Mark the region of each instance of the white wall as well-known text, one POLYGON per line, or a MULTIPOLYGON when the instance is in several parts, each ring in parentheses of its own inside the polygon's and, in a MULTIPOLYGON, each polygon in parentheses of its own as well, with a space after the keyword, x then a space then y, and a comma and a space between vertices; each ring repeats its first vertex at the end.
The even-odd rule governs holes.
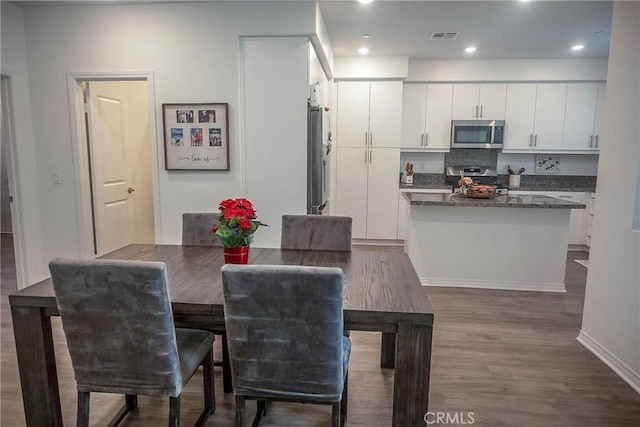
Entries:
POLYGON ((23 244, 22 257, 24 276, 21 281, 22 272, 18 271, 19 287, 34 283, 48 276, 47 259, 43 257, 42 248, 44 244, 43 232, 46 228, 55 227, 56 223, 52 223, 46 215, 41 216, 42 211, 39 205, 40 196, 36 160, 37 149, 32 128, 32 110, 30 98, 29 75, 27 68, 27 54, 24 24, 23 9, 3 0, 0 4, 1 10, 1 70, 3 75, 7 75, 10 79, 12 108, 14 117, 14 140, 16 151, 14 155, 17 161, 14 172, 17 179, 18 194, 15 201, 22 219, 23 244))
POLYGON ((614 4, 607 88, 605 100, 602 139, 612 143, 602 144, 590 256, 582 328, 578 339, 588 348, 615 370, 640 393, 640 233, 631 230, 634 206, 633 188, 640 161, 640 132, 638 121, 640 112, 640 3, 619 1, 614 4))
MULTIPOLYGON (((199 2, 172 4, 36 6, 23 9, 29 70, 29 88, 24 84, 24 92, 30 90, 33 125, 34 150, 25 156, 33 162, 31 183, 40 188, 37 193, 38 209, 31 209, 34 215, 42 214, 33 223, 42 222, 42 252, 33 262, 38 275, 46 274, 46 262, 56 256, 78 256, 80 251, 77 234, 70 123, 66 73, 154 71, 156 146, 158 161, 156 165, 160 202, 160 243, 179 243, 182 211, 216 211, 220 199, 241 196, 241 132, 239 115, 241 86, 239 36, 298 36, 313 34, 317 25, 316 6, 313 2, 277 2, 273 3, 249 2, 199 2), (229 102, 230 130, 230 172, 165 172, 162 145, 162 102, 229 102), (50 177, 53 170, 61 172, 62 185, 52 185, 50 177)), ((22 114, 20 126, 24 129, 31 128, 30 114, 22 114)), ((5 5, 3 1, 3 63, 4 67, 5 5)), ((281 99, 271 99, 271 108, 278 110, 281 99)), ((20 79, 27 77, 26 68, 20 73, 20 79)))
POLYGON ((417 60, 409 61, 409 65, 407 81, 443 82, 456 81, 460 82, 471 81, 580 81, 584 80, 593 81, 606 80, 607 70, 607 59, 555 59, 553 60, 443 60, 439 61, 431 60, 417 60))
POLYGON ((241 40, 243 81, 243 111, 245 175, 245 196, 253 202, 260 220, 271 226, 267 228, 260 228, 255 235, 254 245, 261 247, 280 247, 281 219, 283 214, 305 214, 307 203, 307 99, 309 84, 309 57, 310 43, 306 37, 249 38, 241 40))
POLYGON ((360 56, 358 57, 340 57, 334 59, 334 78, 338 80, 343 79, 406 79, 408 71, 408 57, 404 56, 366 57, 360 56))

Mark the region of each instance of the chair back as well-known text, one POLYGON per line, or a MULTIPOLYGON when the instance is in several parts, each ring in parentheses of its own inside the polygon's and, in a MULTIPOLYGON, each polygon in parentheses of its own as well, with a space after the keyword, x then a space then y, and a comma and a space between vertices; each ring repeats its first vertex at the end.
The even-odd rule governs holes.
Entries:
POLYGON ((321 250, 348 251, 352 251, 352 218, 341 216, 307 215, 282 215, 281 249, 321 250))
POLYGON ((73 366, 79 392, 107 392, 112 393, 158 395, 178 397, 182 389, 182 378, 172 311, 167 289, 165 263, 135 261, 101 260, 55 259, 49 265, 58 307, 73 366))
POLYGON ((214 225, 217 225, 217 213, 183 213, 182 222, 182 245, 201 246, 221 246, 220 239, 214 235, 210 228, 214 225))
POLYGON ((289 399, 310 399, 318 401, 340 401, 349 355, 344 346, 343 327, 343 297, 344 275, 340 268, 294 266, 239 265, 226 264, 222 269, 225 321, 235 393, 239 395, 289 399))

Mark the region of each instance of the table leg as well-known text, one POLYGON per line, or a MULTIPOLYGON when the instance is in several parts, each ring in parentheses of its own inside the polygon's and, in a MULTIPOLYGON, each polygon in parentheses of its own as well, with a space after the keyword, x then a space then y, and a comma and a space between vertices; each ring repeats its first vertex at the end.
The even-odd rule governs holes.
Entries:
POLYGON ((11 307, 13 327, 14 331, 17 357, 27 426, 42 427, 54 426, 59 427, 63 426, 56 367, 50 318, 44 314, 43 310, 37 307, 11 307))
POLYGON ((387 333, 383 332, 382 335, 381 353, 381 357, 380 362, 381 368, 388 368, 393 369, 395 365, 396 339, 396 333, 387 333))
POLYGON ((392 426, 396 427, 417 426, 424 425, 424 417, 428 409, 429 385, 432 338, 432 326, 412 325, 401 324, 398 328, 397 339, 397 348, 395 369, 392 426))

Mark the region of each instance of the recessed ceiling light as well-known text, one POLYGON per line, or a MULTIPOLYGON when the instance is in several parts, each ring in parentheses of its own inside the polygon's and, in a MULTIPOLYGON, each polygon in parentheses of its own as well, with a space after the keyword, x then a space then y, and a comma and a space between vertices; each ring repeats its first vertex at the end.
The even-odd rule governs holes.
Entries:
POLYGON ((578 44, 579 45, 575 45, 571 47, 572 50, 577 51, 581 50, 586 46, 582 45, 578 44))
POLYGON ((365 47, 362 47, 358 49, 358 53, 362 55, 366 55, 369 51, 369 49, 365 47))
POLYGON ((470 53, 474 52, 478 49, 475 47, 471 46, 466 48, 465 47, 465 52, 470 53))
POLYGON ((368 4, 374 1, 375 0, 357 0, 361 3, 364 4, 368 4))
POLYGON ((371 38, 371 35, 367 34, 363 34, 362 37, 363 39, 367 39, 371 38))

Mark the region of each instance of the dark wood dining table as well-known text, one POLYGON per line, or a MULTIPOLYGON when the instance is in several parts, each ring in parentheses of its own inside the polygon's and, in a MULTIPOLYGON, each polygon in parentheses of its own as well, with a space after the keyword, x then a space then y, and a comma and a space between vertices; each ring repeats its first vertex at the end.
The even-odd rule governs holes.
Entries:
MULTIPOLYGON (((351 252, 264 249, 251 247, 249 264, 330 266, 342 268, 345 274, 344 317, 346 330, 382 331, 381 368, 395 368, 394 381, 392 426, 399 427, 423 425, 428 408, 430 366, 434 315, 432 308, 407 255, 397 250, 373 249, 355 249, 351 252)), ((26 419, 28 427, 63 426, 50 317, 59 315, 51 281, 47 279, 9 295, 26 419)), ((134 244, 102 256, 107 259, 161 261, 167 264, 169 290, 176 326, 218 330, 224 327, 224 317, 220 269, 224 262, 222 247, 134 244)))

